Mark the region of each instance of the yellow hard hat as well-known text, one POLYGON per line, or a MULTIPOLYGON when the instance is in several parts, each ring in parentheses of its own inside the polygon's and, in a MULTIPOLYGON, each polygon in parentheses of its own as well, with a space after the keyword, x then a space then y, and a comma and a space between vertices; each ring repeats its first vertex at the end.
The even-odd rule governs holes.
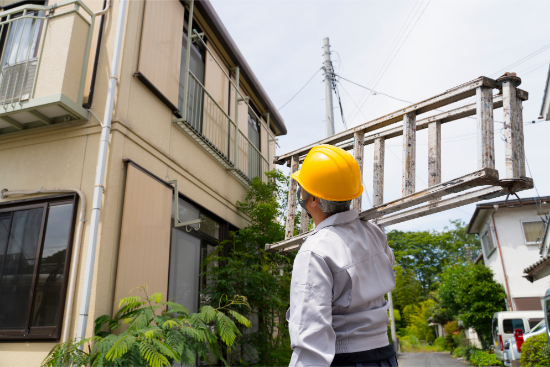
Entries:
POLYGON ((351 154, 340 148, 330 145, 322 145, 312 148, 306 157, 300 170, 291 175, 305 191, 314 196, 325 200, 334 201, 347 201, 359 197, 363 191, 363 187, 361 183, 361 175, 359 166, 357 162, 351 154))

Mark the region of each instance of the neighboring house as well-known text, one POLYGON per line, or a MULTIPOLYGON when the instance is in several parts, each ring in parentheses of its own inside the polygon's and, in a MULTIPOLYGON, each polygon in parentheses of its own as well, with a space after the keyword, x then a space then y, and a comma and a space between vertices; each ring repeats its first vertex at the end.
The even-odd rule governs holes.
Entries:
MULTIPOLYGON (((521 207, 519 200, 499 201, 478 204, 467 228, 467 233, 479 235, 482 245, 484 265, 492 269, 495 275, 495 280, 502 284, 507 294, 506 302, 508 310, 514 311, 533 310, 541 310, 540 297, 545 295, 548 284, 532 284, 526 281, 523 275, 523 269, 537 261, 540 257, 539 249, 544 233, 544 224, 543 220, 550 210, 550 197, 524 198, 521 207)), ((482 260, 478 258, 477 262, 482 260)))
POLYGON ((19 2, 1 1, 0 26, 1 75, 0 80, 0 189, 7 189, 0 200, 0 366, 38 366, 56 342, 75 337, 82 303, 89 243, 94 190, 104 189, 87 323, 85 336, 92 336, 95 317, 116 312, 119 301, 138 285, 147 285, 149 293, 162 292, 195 312, 199 306, 201 260, 232 231, 248 225, 248 217, 236 209, 236 202, 245 198, 251 180, 257 177, 265 181, 264 172, 271 169, 275 150, 275 136, 287 134, 284 122, 209 2, 195 1, 192 29, 196 29, 203 41, 195 37, 191 49, 188 97, 184 105, 189 5, 176 0, 127 1, 104 187, 96 188, 94 183, 102 127, 97 118, 104 120, 120 1, 69 0, 64 2, 31 0, 19 2), (173 219, 174 189, 171 180, 178 180, 179 222, 202 220, 199 228, 196 224, 175 228, 173 219), (13 196, 13 191, 42 189, 49 192, 13 196), (105 15, 93 15, 110 3, 105 15), (180 119, 185 110, 188 120, 180 119))

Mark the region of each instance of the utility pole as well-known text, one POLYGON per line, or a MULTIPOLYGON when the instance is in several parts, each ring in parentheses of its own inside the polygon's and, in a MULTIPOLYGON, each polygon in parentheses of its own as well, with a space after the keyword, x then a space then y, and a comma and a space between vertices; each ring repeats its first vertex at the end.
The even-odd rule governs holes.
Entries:
POLYGON ((391 291, 387 294, 388 298, 389 308, 391 327, 391 337, 394 350, 397 353, 399 353, 399 349, 397 341, 396 330, 395 322, 394 309, 392 296, 392 292, 391 291))
POLYGON ((331 60, 330 55, 330 50, 329 37, 324 38, 324 44, 323 48, 324 52, 323 56, 324 56, 325 85, 325 91, 326 113, 327 138, 335 134, 334 125, 333 105, 332 94, 333 73, 333 69, 331 60))

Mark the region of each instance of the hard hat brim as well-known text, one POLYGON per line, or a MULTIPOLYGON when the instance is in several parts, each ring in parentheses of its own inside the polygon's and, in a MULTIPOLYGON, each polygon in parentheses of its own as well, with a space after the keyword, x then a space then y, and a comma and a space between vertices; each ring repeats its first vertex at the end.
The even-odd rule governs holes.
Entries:
POLYGON ((362 194, 364 189, 362 184, 360 184, 360 187, 357 193, 356 193, 352 196, 348 198, 333 198, 327 197, 318 193, 314 192, 316 190, 312 190, 306 186, 303 185, 300 178, 300 174, 301 170, 298 170, 291 175, 292 179, 293 179, 306 191, 310 194, 321 199, 327 200, 330 201, 347 201, 352 200, 358 197, 362 194))

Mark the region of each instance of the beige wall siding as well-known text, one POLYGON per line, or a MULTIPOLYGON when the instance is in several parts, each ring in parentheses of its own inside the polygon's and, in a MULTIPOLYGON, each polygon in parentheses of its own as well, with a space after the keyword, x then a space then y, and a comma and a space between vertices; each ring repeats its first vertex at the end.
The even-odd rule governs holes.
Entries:
MULTIPOLYGON (((167 296, 168 286, 168 272, 170 245, 170 238, 172 190, 135 167, 129 163, 127 170, 125 194, 117 272, 116 287, 114 299, 113 314, 117 312, 120 299, 128 296, 130 291, 139 285, 146 286, 149 295, 160 292, 167 296)), ((132 295, 136 295, 135 290, 132 295)))
POLYGON ((35 91, 35 98, 62 93, 71 99, 76 102, 79 91, 86 42, 89 26, 82 18, 74 13, 54 18, 49 22, 47 32, 44 43, 44 49, 38 73, 35 91))
POLYGON ((167 0, 163 1, 147 0, 145 4, 145 9, 141 39, 141 44, 139 64, 139 71, 169 100, 177 107, 178 101, 180 70, 181 50, 184 16, 184 8, 178 0, 167 0))

